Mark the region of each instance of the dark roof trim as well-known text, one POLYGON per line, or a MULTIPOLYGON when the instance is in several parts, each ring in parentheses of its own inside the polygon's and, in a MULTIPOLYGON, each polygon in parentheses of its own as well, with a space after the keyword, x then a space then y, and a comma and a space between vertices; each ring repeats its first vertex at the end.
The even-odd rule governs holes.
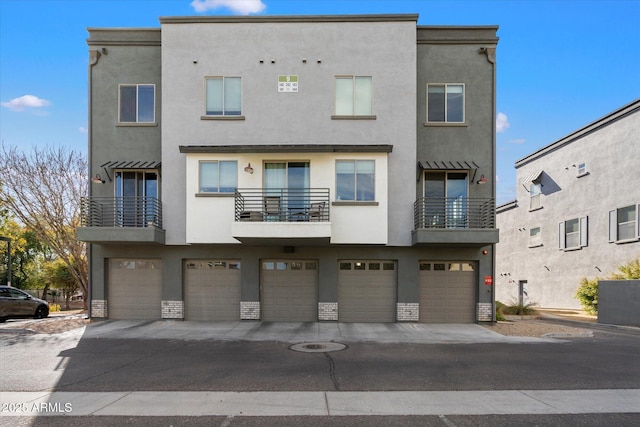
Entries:
POLYGON ((373 14, 371 15, 302 15, 280 16, 193 16, 171 17, 160 17, 159 19, 161 24, 181 24, 204 23, 305 23, 316 22, 316 23, 339 22, 383 22, 396 21, 401 22, 408 21, 417 22, 419 14, 373 14))
POLYGON ((131 160, 129 161, 110 161, 105 163, 100 166, 101 168, 118 169, 157 169, 161 167, 161 161, 137 161, 131 160))
POLYGON ((342 152, 352 153, 359 152, 366 152, 370 153, 375 152, 392 152, 393 145, 381 144, 383 145, 336 145, 306 144, 301 145, 212 145, 208 146, 200 145, 185 146, 181 145, 179 149, 181 153, 319 153, 342 152))
POLYGON ((466 170, 479 169, 479 166, 473 161, 466 161, 462 160, 454 161, 447 161, 423 160, 418 162, 418 166, 422 169, 427 170, 466 170))
POLYGON ((496 45, 500 39, 495 35, 499 28, 496 24, 486 26, 417 26, 417 44, 477 44, 496 45))
POLYGON ((515 162, 515 167, 518 168, 526 164, 560 148, 566 145, 576 141, 613 123, 634 113, 640 112, 640 98, 624 106, 587 125, 564 137, 515 162))

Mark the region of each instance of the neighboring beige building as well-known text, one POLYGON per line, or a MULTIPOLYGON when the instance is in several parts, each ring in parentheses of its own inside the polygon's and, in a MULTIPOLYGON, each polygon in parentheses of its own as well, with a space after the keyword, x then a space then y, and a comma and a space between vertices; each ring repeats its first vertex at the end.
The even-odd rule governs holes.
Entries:
POLYGON ((496 300, 506 303, 521 301, 535 303, 547 308, 580 308, 580 303, 574 296, 582 278, 605 277, 620 265, 640 256, 640 100, 636 100, 516 162, 517 176, 517 199, 497 208, 497 224, 501 232, 501 241, 496 247, 496 300))

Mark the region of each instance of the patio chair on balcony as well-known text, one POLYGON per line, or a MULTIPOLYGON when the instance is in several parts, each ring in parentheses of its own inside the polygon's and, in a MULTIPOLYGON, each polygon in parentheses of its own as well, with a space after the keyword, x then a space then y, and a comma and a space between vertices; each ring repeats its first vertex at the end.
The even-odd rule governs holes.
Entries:
POLYGON ((325 216, 326 202, 320 202, 316 203, 311 203, 308 213, 308 217, 310 222, 319 222, 324 220, 325 216))
POLYGON ((282 212, 281 197, 277 196, 264 196, 265 213, 265 217, 266 221, 282 221, 282 212))

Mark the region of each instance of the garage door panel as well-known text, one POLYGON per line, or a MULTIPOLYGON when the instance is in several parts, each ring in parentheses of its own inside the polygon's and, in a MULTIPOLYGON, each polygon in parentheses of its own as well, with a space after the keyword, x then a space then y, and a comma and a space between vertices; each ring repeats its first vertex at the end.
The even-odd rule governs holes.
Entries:
POLYGON ((261 263, 261 320, 268 321, 301 322, 299 321, 314 322, 318 319, 317 307, 318 303, 318 274, 317 261, 309 260, 266 260, 261 263))
POLYGON ((394 261, 365 260, 361 261, 339 261, 338 296, 338 304, 339 320, 343 322, 396 322, 397 282, 396 270, 394 261))
POLYGON ((116 320, 155 320, 161 318, 162 268, 161 260, 125 259, 111 259, 109 263, 108 285, 107 292, 109 318, 116 320))
POLYGON ((185 318, 189 320, 204 321, 234 321, 240 319, 241 277, 240 264, 239 260, 211 259, 209 260, 186 260, 184 274, 185 318))
POLYGON ((419 294, 420 312, 419 317, 421 322, 430 323, 475 323, 475 309, 477 281, 475 271, 468 271, 475 269, 475 265, 467 262, 421 262, 419 277, 419 294))

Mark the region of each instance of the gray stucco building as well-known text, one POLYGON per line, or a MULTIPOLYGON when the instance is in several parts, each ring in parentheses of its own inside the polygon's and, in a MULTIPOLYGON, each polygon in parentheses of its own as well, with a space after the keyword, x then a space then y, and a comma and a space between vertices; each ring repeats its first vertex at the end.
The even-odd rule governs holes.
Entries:
POLYGON ((640 156, 640 99, 626 105, 516 162, 517 188, 517 200, 497 207, 497 220, 502 239, 497 246, 496 277, 496 299, 505 303, 515 302, 534 303, 547 308, 580 308, 580 303, 574 296, 582 278, 604 278, 622 265, 640 256, 640 168, 637 163, 640 156))
POLYGON ((356 15, 352 16, 160 17, 160 28, 144 29, 89 28, 89 117, 90 195, 83 200, 83 224, 78 230, 79 239, 90 242, 91 316, 117 319, 153 319, 384 322, 472 322, 493 320, 493 290, 494 248, 499 236, 495 223, 495 94, 497 27, 418 27, 416 15, 356 15))

